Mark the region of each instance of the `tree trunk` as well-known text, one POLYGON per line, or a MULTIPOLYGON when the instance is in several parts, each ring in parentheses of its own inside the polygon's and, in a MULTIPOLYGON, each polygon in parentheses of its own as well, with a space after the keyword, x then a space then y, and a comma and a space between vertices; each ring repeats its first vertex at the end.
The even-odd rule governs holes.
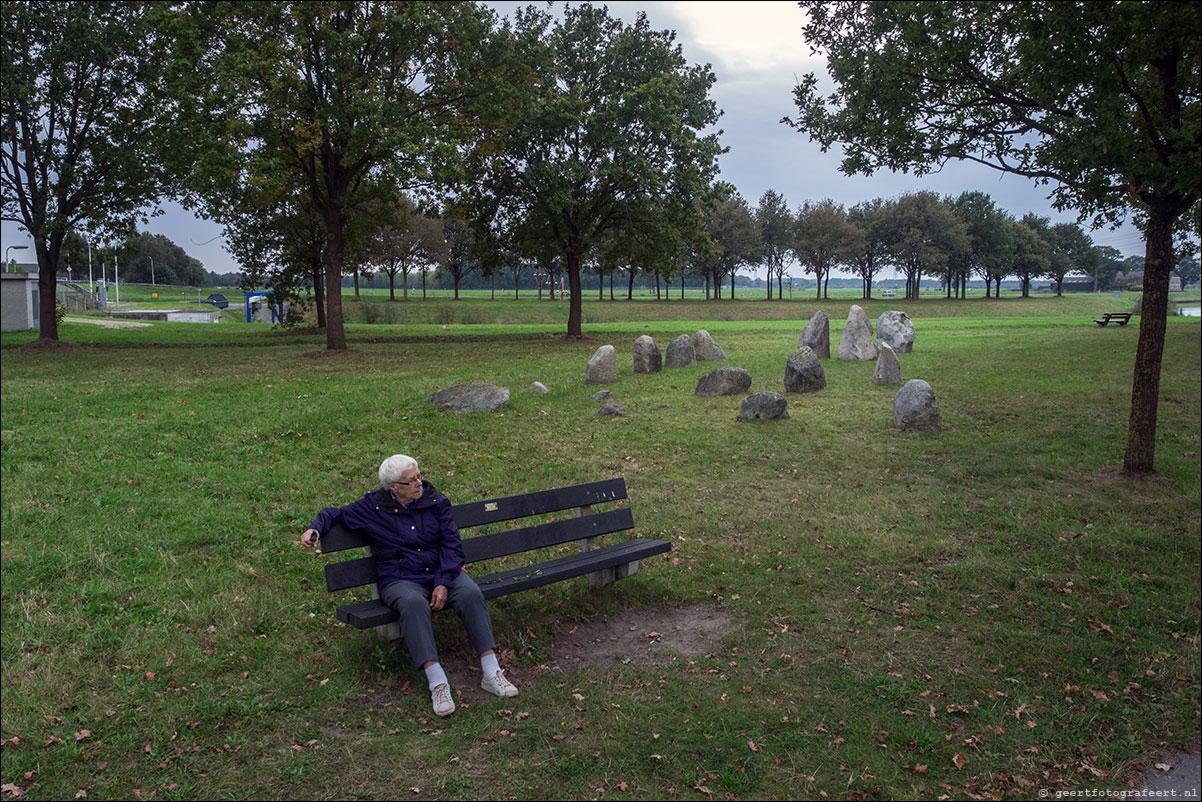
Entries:
POLYGON ((341 285, 344 247, 342 222, 336 208, 326 212, 327 245, 324 256, 327 303, 327 350, 346 350, 347 346, 344 328, 341 285))
POLYGON ((317 319, 317 327, 324 330, 326 326, 325 304, 324 300, 325 296, 323 277, 323 269, 320 257, 313 260, 312 269, 312 276, 317 319))
POLYGON ((568 273, 569 285, 569 312, 567 337, 572 338, 582 338, 582 289, 580 273, 581 254, 574 250, 566 254, 565 266, 568 273))
POLYGON ((35 249, 39 266, 38 277, 39 311, 39 340, 59 341, 56 302, 57 285, 56 278, 56 268, 61 247, 62 236, 52 235, 49 243, 35 240, 35 249))
POLYGON ((1146 235, 1146 248, 1143 290, 1137 350, 1133 379, 1127 446, 1124 458, 1124 471, 1130 474, 1145 474, 1153 472, 1158 410, 1159 383, 1165 338, 1169 280, 1172 267, 1172 230, 1175 217, 1170 204, 1150 204, 1146 235))
POLYGON ((629 274, 628 291, 628 295, 627 300, 633 300, 633 287, 635 280, 635 276, 636 270, 631 266, 629 274))

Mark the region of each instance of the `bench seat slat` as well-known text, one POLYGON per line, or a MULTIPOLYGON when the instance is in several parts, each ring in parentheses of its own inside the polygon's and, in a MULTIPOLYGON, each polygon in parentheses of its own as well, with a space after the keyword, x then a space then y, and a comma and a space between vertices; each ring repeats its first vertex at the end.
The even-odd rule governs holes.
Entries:
POLYGON ((399 620, 397 612, 377 599, 338 607, 336 613, 338 619, 351 626, 361 629, 370 629, 392 623, 399 620))
POLYGON ((645 559, 671 550, 670 542, 660 540, 638 539, 590 551, 578 553, 562 558, 475 578, 485 598, 489 599, 522 591, 638 560, 645 559))
MULTIPOLYGON (((670 551, 672 544, 661 540, 639 539, 520 568, 514 569, 475 578, 485 598, 491 599, 591 573, 600 570, 647 558, 670 551)), ((336 610, 338 619, 356 628, 368 629, 398 621, 398 614, 378 599, 341 606, 336 610)))

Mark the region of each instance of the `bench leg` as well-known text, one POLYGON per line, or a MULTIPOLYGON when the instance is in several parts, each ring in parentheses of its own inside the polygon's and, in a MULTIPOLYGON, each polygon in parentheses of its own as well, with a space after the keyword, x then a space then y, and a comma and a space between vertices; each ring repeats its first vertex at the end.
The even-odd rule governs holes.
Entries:
MULTIPOLYGON (((607 587, 618 580, 637 574, 639 562, 635 560, 627 563, 593 572, 587 575, 590 588, 597 590, 607 587)), ((581 551, 586 552, 599 548, 596 537, 589 537, 581 540, 581 551)), ((588 514, 591 508, 586 505, 577 509, 577 516, 581 517, 588 514)))
MULTIPOLYGON (((380 640, 387 644, 402 638, 399 621, 375 627, 376 634, 380 640)), ((370 586, 373 601, 380 598, 378 583, 372 582, 370 586)), ((367 547, 368 554, 371 555, 371 547, 367 547)))

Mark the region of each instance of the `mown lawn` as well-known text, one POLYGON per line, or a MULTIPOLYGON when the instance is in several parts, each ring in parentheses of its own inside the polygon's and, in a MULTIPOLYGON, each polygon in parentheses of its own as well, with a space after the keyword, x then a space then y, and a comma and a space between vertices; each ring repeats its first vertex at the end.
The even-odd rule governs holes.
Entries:
MULTIPOLYGON (((623 799, 1037 797, 1040 790, 1120 789, 1159 749, 1198 743, 1201 342, 1198 319, 1170 320, 1163 375, 1156 477, 1129 480, 1120 474, 1137 326, 1098 328, 1090 320, 1104 311, 1128 311, 1133 298, 1062 298, 863 303, 872 320, 884 309, 906 309, 919 327, 915 353, 901 356, 903 375, 931 382, 946 428, 939 434, 902 434, 892 428, 891 389, 871 385, 872 364, 826 361, 827 390, 790 399, 790 420, 758 425, 735 422, 740 398, 695 398, 692 388, 713 363, 647 376, 630 372, 630 343, 644 332, 660 342, 706 327, 758 390, 777 390, 804 319, 820 307, 832 317, 832 351, 853 298, 816 302, 593 302, 586 305, 586 342, 563 341, 565 305, 478 299, 402 304, 400 323, 349 327, 350 353, 326 355, 320 332, 277 332, 266 326, 171 324, 116 330, 67 322, 60 330, 73 349, 39 353, 23 348, 33 333, 2 336, 3 781, 6 797, 111 799, 508 798, 623 799), (446 721, 432 718, 423 683, 404 652, 336 623, 318 558, 296 544, 317 507, 350 501, 371 487, 381 458, 398 451, 419 457, 424 474, 456 502, 624 475, 640 535, 671 539, 674 551, 600 595, 578 580, 499 600, 491 606, 503 656, 523 685, 518 699, 470 701, 446 721), (719 612, 734 624, 700 650, 655 663, 634 655, 597 664, 566 664, 561 639, 571 625, 679 610, 719 612), (510 386, 512 403, 500 413, 459 416, 436 413, 425 398, 437 388, 475 380, 510 386), (628 417, 600 420, 582 375, 589 355, 604 342, 619 348, 619 380, 609 387, 628 417), (551 388, 546 396, 524 392, 536 379, 551 388), (453 319, 429 319, 439 304, 453 319)), ((437 624, 448 662, 470 663, 457 621, 437 624)))

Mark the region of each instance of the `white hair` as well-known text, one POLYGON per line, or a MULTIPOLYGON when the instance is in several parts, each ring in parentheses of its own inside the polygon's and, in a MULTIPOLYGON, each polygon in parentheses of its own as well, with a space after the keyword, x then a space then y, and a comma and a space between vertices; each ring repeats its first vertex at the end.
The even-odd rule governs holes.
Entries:
POLYGON ((401 454, 396 454, 385 459, 382 463, 379 470, 379 478, 381 486, 386 488, 389 483, 399 482, 403 473, 418 466, 416 460, 409 456, 401 454))

